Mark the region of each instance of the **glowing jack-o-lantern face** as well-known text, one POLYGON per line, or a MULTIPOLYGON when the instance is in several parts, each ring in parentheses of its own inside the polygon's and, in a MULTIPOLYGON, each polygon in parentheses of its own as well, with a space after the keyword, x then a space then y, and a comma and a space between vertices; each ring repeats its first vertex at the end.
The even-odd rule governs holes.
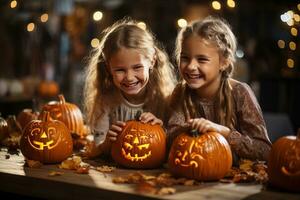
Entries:
POLYGON ((273 145, 269 156, 268 163, 268 170, 269 180, 272 185, 283 189, 296 192, 300 192, 300 130, 299 128, 297 136, 287 136, 279 138, 273 145))
POLYGON ((128 121, 122 131, 119 135, 117 141, 113 143, 112 148, 111 154, 113 159, 119 164, 126 167, 133 168, 153 168, 161 165, 163 161, 165 156, 166 146, 166 142, 165 133, 162 128, 158 125, 154 125, 146 124, 136 121, 128 121))
POLYGON ((175 154, 175 159, 174 161, 176 165, 179 165, 183 167, 191 167, 198 168, 198 164, 201 160, 205 160, 206 158, 203 157, 203 144, 205 144, 205 143, 202 138, 196 138, 189 143, 188 138, 184 137, 183 137, 179 139, 178 145, 181 150, 177 150, 175 154))
POLYGON ((34 148, 38 150, 44 150, 44 148, 51 149, 55 148, 60 141, 61 140, 60 133, 59 131, 58 134, 55 127, 48 127, 47 130, 42 130, 38 127, 32 130, 28 137, 28 141, 30 145, 34 148))
POLYGON ((32 160, 36 160, 40 161, 44 163, 53 163, 60 162, 64 160, 73 153, 73 145, 71 136, 70 132, 66 126, 62 122, 55 120, 51 120, 48 112, 43 114, 43 120, 33 120, 24 128, 20 143, 20 147, 22 152, 25 157, 32 160))
POLYGON ((168 163, 170 171, 175 175, 199 180, 204 181, 213 180, 217 180, 221 178, 230 170, 232 163, 232 157, 230 147, 226 140, 223 136, 219 134, 214 132, 210 132, 205 134, 194 136, 184 133, 178 136, 173 143, 170 151, 169 156, 168 163))
POLYGON ((153 134, 152 133, 148 133, 148 135, 145 135, 145 130, 141 129, 140 130, 134 129, 129 130, 133 134, 129 134, 125 135, 122 148, 122 156, 124 156, 124 158, 133 162, 142 161, 150 157, 152 152, 150 148, 149 150, 150 145, 149 141, 153 138, 153 134))

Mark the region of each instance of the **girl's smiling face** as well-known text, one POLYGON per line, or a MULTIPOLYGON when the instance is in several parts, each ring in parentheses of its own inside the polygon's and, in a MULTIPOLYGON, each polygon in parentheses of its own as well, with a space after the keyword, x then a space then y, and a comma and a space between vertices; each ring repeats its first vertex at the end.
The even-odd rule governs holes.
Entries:
POLYGON ((122 48, 110 57, 108 65, 110 69, 110 72, 112 76, 114 84, 122 93, 128 100, 134 100, 134 102, 137 102, 143 98, 146 90, 146 86, 149 80, 149 72, 151 67, 152 69, 152 64, 150 60, 145 57, 139 50, 126 48, 122 48))
POLYGON ((218 48, 214 45, 198 36, 194 35, 191 35, 183 41, 181 54, 180 55, 180 62, 179 66, 181 75, 186 81, 190 88, 197 90, 197 94, 201 97, 210 98, 214 96, 219 88, 221 75, 220 70, 224 70, 225 66, 221 59, 219 55, 218 48))

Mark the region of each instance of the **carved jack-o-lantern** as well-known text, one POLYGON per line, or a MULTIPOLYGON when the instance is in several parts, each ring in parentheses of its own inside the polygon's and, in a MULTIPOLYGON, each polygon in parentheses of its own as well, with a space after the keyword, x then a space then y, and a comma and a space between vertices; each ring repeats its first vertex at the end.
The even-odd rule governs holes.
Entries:
POLYGON ((145 124, 141 122, 132 120, 133 121, 127 121, 125 126, 122 131, 118 136, 117 141, 112 144, 111 154, 113 159, 119 164, 126 167, 133 168, 152 168, 157 167, 163 163, 165 157, 166 145, 166 138, 165 133, 161 126, 157 125, 145 124))
POLYGON ((55 101, 52 101, 47 104, 43 106, 42 111, 46 111, 50 112, 51 118, 57 120, 62 121, 69 129, 72 133, 75 133, 82 137, 86 134, 82 114, 79 108, 74 104, 66 102, 64 96, 60 95, 58 96, 60 100, 59 102, 55 101))
POLYGON ((275 186, 291 191, 300 192, 300 130, 299 128, 297 136, 287 136, 279 138, 273 145, 269 156, 268 163, 268 172, 270 183, 275 186))
POLYGON ((64 160, 73 153, 73 145, 71 136, 70 132, 66 126, 62 122, 55 120, 51 120, 48 112, 44 112, 42 120, 33 120, 27 124, 23 131, 20 143, 20 147, 21 151, 26 158, 33 160, 37 160, 43 163, 55 163, 60 162, 64 160))
POLYGON ((206 181, 217 180, 225 176, 225 175, 230 169, 232 165, 232 156, 230 147, 225 138, 220 134, 215 132, 211 132, 199 135, 195 132, 190 133, 192 134, 183 133, 178 136, 173 143, 169 154, 168 163, 169 169, 174 175, 179 176, 185 177, 202 181, 206 181))

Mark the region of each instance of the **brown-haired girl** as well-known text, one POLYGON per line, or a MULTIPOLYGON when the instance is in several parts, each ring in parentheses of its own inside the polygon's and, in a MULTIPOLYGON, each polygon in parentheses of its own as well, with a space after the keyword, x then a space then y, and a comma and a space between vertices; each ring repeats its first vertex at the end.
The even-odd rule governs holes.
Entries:
POLYGON ((182 80, 177 86, 172 94, 171 107, 172 113, 168 123, 168 140, 170 145, 178 134, 187 129, 196 129, 200 132, 216 131, 222 134, 230 144, 233 154, 239 158, 266 160, 271 147, 271 143, 268 137, 261 109, 250 87, 246 84, 230 78, 234 68, 236 45, 236 39, 228 24, 222 19, 209 16, 201 21, 196 21, 179 32, 176 43, 176 56, 182 80))

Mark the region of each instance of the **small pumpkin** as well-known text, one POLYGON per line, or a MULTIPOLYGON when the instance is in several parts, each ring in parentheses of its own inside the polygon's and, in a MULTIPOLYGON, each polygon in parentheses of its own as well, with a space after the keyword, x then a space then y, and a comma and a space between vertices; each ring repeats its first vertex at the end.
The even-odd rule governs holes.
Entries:
POLYGON ((31 160, 35 160, 39 161, 43 163, 56 163, 60 162, 64 160, 72 154, 73 150, 73 145, 71 135, 69 129, 61 122, 57 120, 51 120, 49 112, 44 112, 42 120, 33 120, 27 124, 23 132, 20 143, 20 148, 23 155, 27 158, 31 160))
POLYGON ((296 136, 288 136, 282 137, 275 141, 275 142, 272 146, 268 161, 268 170, 269 180, 272 185, 289 191, 300 192, 300 128, 296 136))
POLYGON ((24 129, 27 124, 32 120, 38 119, 39 114, 38 112, 34 112, 32 109, 27 108, 23 109, 19 114, 18 113, 17 120, 21 126, 22 129, 24 129))
POLYGON ((0 115, 0 142, 4 139, 9 135, 8 128, 8 124, 5 119, 1 117, 1 112, 0 115))
POLYGON ((62 94, 57 97, 59 97, 59 101, 52 101, 42 107, 42 112, 45 111, 49 112, 52 118, 56 120, 62 121, 70 130, 73 133, 77 133, 80 137, 84 137, 86 134, 86 130, 84 126, 83 118, 82 113, 78 107, 74 104, 66 102, 64 97, 62 94))
POLYGON ((111 153, 112 157, 115 161, 117 163, 125 167, 132 168, 153 168, 158 167, 164 162, 166 150, 166 135, 163 129, 160 125, 153 125, 135 120, 131 120, 126 122, 126 124, 122 131, 118 136, 116 141, 112 144, 111 153))
POLYGON ((38 85, 38 93, 41 97, 50 98, 48 97, 53 97, 59 94, 59 85, 54 81, 50 81, 45 80, 41 81, 38 85))
POLYGON ((183 133, 178 136, 174 141, 171 147, 169 154, 168 161, 168 165, 170 172, 176 176, 184 177, 201 181, 209 181, 218 180, 224 177, 225 175, 230 169, 232 165, 232 155, 230 147, 228 143, 224 137, 220 134, 216 132, 208 132, 200 135, 195 129, 189 133, 183 133))

